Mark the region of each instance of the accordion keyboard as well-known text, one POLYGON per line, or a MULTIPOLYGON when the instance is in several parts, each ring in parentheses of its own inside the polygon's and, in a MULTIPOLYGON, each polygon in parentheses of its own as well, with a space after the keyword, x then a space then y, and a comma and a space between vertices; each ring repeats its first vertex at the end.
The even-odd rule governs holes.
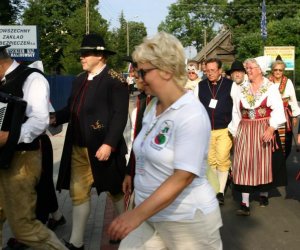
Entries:
POLYGON ((2 125, 4 120, 7 107, 7 103, 4 103, 0 102, 0 130, 2 129, 2 125))

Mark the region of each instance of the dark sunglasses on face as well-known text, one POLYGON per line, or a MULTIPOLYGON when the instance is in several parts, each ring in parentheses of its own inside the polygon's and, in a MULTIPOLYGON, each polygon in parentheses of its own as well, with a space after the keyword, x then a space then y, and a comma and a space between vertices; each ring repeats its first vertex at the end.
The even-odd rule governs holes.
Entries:
POLYGON ((80 53, 80 57, 84 57, 95 56, 101 56, 102 54, 102 53, 91 51, 84 51, 86 52, 82 52, 80 53))
POLYGON ((145 80, 145 77, 147 73, 153 70, 158 69, 159 68, 153 67, 155 68, 144 69, 140 69, 136 71, 138 75, 138 77, 143 78, 141 79, 145 80))
POLYGON ((273 69, 274 72, 279 71, 279 72, 283 72, 283 69, 273 69))
POLYGON ((188 72, 188 74, 197 74, 194 72, 188 72))

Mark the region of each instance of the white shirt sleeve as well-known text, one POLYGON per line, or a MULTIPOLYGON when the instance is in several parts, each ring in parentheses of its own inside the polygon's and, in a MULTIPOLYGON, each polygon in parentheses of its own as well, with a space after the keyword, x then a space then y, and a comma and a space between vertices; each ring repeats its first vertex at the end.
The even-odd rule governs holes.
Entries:
POLYGON ((276 84, 274 84, 270 86, 268 91, 269 91, 267 103, 267 107, 268 105, 272 110, 270 116, 270 126, 272 126, 275 130, 279 127, 278 126, 286 122, 285 114, 284 112, 284 108, 280 93, 276 84))
POLYGON ((23 85, 23 98, 27 103, 25 114, 27 118, 26 122, 22 124, 19 142, 29 143, 33 141, 36 137, 43 133, 47 128, 49 124, 49 85, 47 79, 39 73, 34 72, 28 76, 23 85))
POLYGON ((235 84, 237 83, 233 83, 230 95, 231 95, 233 102, 232 115, 232 119, 230 123, 228 125, 228 129, 232 136, 235 136, 236 134, 237 129, 241 119, 240 106, 240 98, 239 100, 240 92, 240 87, 235 84))
POLYGON ((199 82, 195 87, 193 91, 194 95, 199 99, 198 92, 199 94, 199 82))
POLYGON ((295 89, 293 84, 291 80, 289 79, 288 79, 286 87, 284 94, 284 97, 289 97, 289 105, 291 106, 292 114, 295 117, 300 115, 300 110, 296 96, 295 89))

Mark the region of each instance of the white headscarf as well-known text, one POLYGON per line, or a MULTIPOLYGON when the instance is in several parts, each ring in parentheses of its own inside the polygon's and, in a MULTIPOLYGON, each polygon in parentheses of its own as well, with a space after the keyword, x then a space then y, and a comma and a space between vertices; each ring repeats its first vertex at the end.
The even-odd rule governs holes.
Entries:
POLYGON ((271 61, 271 57, 269 56, 262 56, 254 58, 261 69, 262 73, 265 74, 266 74, 266 70, 270 67, 271 61))

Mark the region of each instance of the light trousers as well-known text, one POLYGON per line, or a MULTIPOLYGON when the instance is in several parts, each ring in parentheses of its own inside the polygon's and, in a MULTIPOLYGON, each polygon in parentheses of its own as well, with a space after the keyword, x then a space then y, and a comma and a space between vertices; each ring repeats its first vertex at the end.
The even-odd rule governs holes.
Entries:
MULTIPOLYGON (((90 199, 90 194, 92 186, 94 181, 91 167, 88 154, 87 148, 77 146, 73 146, 72 154, 71 173, 70 190, 70 194, 72 201, 73 205, 79 205, 84 203, 90 199)), ((118 206, 118 213, 121 207, 117 204, 125 197, 121 192, 120 194, 113 195, 109 194, 115 206, 118 206)), ((124 208, 124 201, 123 206, 124 208)))
POLYGON ((10 227, 17 240, 29 246, 33 249, 40 250, 56 250, 67 249, 58 239, 54 233, 38 220, 36 218, 35 211, 37 198, 35 188, 39 180, 41 172, 41 150, 36 150, 34 151, 18 151, 15 153, 9 169, 0 169, 0 203, 3 209, 0 209, 1 214, 0 223, 1 221, 0 230, 2 231, 4 221, 7 218, 10 227))
POLYGON ((219 229, 222 225, 222 221, 219 207, 209 214, 204 214, 198 209, 193 220, 156 222, 149 222, 147 221, 142 224, 123 239, 120 244, 119 250, 222 250, 222 241, 220 235, 219 229))
POLYGON ((227 128, 223 129, 212 130, 211 135, 209 148, 208 155, 208 163, 211 168, 214 169, 221 171, 228 171, 231 165, 230 156, 230 152, 232 145, 232 140, 229 134, 229 132, 227 128))

